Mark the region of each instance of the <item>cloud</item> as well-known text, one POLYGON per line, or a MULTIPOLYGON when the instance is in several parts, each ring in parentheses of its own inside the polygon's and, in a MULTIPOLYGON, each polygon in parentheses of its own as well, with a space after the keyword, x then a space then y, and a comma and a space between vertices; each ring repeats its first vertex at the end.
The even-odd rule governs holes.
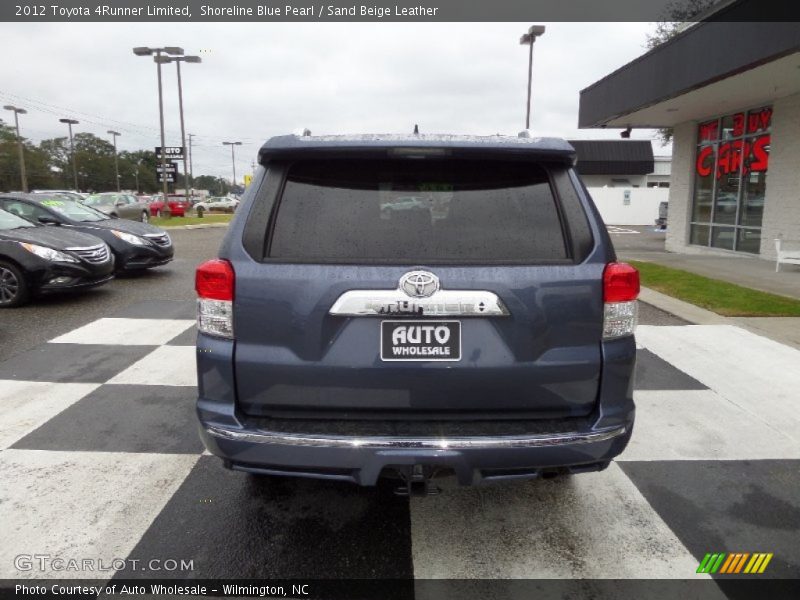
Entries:
MULTIPOLYGON (((0 26, 0 46, 6 59, 0 65, 0 99, 29 109, 21 123, 24 136, 37 140, 67 134, 59 117, 73 117, 82 122, 75 129, 106 137, 108 129, 120 130, 119 149, 149 148, 159 144, 156 69, 151 59, 132 55, 132 46, 180 45, 190 54, 200 54, 204 63, 182 65, 187 132, 195 133, 194 173, 230 176, 230 153, 220 142, 227 140, 244 142, 237 150, 237 173, 247 172, 260 144, 270 136, 307 127, 316 133, 410 132, 417 123, 422 131, 478 134, 515 133, 524 127, 528 53, 517 41, 529 24, 487 23, 343 23, 253 24, 193 23, 175 24, 5 23, 0 26)), ((577 130, 578 91, 642 53, 647 23, 551 23, 535 47, 534 63, 532 127, 537 133, 567 137, 618 137, 618 131, 577 130)), ((180 144, 175 66, 167 65, 163 68, 167 145, 180 144)), ((650 131, 634 131, 634 137, 651 137, 650 131)))

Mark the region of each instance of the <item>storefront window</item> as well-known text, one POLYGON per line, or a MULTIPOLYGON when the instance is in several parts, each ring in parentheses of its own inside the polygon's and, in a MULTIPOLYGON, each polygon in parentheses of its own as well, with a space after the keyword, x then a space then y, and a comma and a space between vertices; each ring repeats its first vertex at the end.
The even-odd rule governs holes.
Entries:
POLYGON ((702 123, 698 127, 693 205, 689 243, 725 249, 755 253, 759 251, 770 143, 771 107, 764 107, 753 110, 739 112, 702 123))

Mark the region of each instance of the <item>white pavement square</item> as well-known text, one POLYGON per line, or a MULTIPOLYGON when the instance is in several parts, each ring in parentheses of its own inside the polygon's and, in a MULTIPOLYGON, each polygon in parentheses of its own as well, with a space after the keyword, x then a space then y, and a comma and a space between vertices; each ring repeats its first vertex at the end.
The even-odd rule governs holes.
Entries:
POLYGON ((3 542, 0 546, 0 578, 106 578, 114 574, 107 571, 17 571, 13 558, 20 554, 43 554, 64 559, 102 559, 106 565, 116 558, 126 558, 149 526, 184 480, 199 457, 195 455, 180 455, 67 452, 10 449, 0 453, 0 521, 3 525, 3 542))
POLYGON ((161 385, 169 386, 197 386, 195 346, 161 346, 138 361, 108 381, 109 384, 161 385))
POLYGON ((579 578, 685 578, 695 573, 698 563, 619 467, 612 463, 606 471, 567 478, 474 488, 450 487, 442 495, 411 499, 412 550, 415 578, 579 578))
POLYGON ((146 319, 124 318, 102 318, 53 339, 50 343, 94 344, 119 345, 161 345, 165 344, 195 324, 195 320, 177 319, 146 319))
POLYGON ((637 329, 637 340, 652 352, 710 388, 727 400, 749 414, 753 420, 759 421, 800 443, 800 350, 787 346, 737 327, 726 325, 660 327, 643 325, 637 329))
POLYGON ((627 448, 617 461, 666 460, 719 460, 800 459, 800 442, 760 420, 754 419, 751 414, 711 390, 637 391, 633 395, 637 406, 634 432, 627 448))
POLYGON ((0 449, 8 447, 99 387, 99 384, 81 383, 59 383, 0 380, 0 449))

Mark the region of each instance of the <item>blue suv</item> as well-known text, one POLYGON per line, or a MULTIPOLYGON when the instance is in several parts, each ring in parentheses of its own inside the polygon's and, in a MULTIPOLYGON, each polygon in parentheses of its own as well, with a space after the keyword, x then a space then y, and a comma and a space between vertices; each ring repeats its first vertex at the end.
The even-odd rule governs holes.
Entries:
POLYGON ((251 473, 332 479, 373 486, 379 477, 400 476, 400 493, 430 494, 434 477, 454 474, 463 485, 600 470, 626 447, 633 427, 632 383, 636 351, 634 333, 639 279, 636 269, 618 261, 602 220, 574 169, 575 150, 563 140, 528 137, 524 132, 519 137, 419 135, 331 136, 283 136, 270 139, 259 151, 259 167, 216 258, 197 268, 199 419, 204 445, 230 468, 251 473))

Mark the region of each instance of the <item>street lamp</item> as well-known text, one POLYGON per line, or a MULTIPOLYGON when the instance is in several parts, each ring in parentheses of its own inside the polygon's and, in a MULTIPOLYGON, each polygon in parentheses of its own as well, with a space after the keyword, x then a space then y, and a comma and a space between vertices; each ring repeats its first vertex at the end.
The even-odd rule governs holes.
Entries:
MULTIPOLYGON (((163 98, 161 70, 161 63, 156 61, 157 66, 158 88, 159 110, 160 125, 161 157, 163 192, 163 208, 164 216, 171 216, 167 199, 168 188, 166 178, 166 156, 164 151, 165 147, 163 98)), ((184 55, 184 50, 179 47, 165 47, 161 48, 139 47, 135 47, 132 52, 138 56, 150 56, 155 54, 154 59, 160 57, 165 53, 171 55, 184 55)))
POLYGON ((177 69, 177 74, 179 101, 179 105, 181 132, 181 137, 183 150, 184 176, 184 187, 186 203, 189 204, 189 185, 188 181, 189 175, 184 122, 184 118, 182 94, 181 62, 194 63, 198 63, 202 62, 200 56, 179 56, 175 57, 159 56, 155 56, 154 61, 159 64, 164 64, 175 61, 177 69))
POLYGON ((537 37, 542 36, 545 32, 545 26, 541 25, 534 25, 529 28, 528 32, 522 35, 520 39, 520 45, 529 45, 529 62, 528 77, 527 100, 526 123, 526 129, 530 129, 531 96, 533 47, 537 37))
POLYGON ((63 118, 58 120, 63 123, 68 124, 69 131, 70 149, 73 170, 74 182, 74 187, 75 191, 79 191, 77 173, 75 154, 74 149, 72 129, 72 125, 79 124, 79 121, 73 119, 63 118))
POLYGON ((28 191, 26 172, 25 166, 23 145, 20 133, 18 115, 28 113, 25 109, 16 107, 11 105, 5 105, 3 108, 14 112, 18 148, 19 154, 21 179, 22 191, 27 193, 28 191))
POLYGON ((235 162, 234 147, 238 145, 242 145, 242 142, 238 141, 234 142, 229 142, 225 141, 221 143, 224 145, 229 145, 231 148, 232 161, 233 173, 233 186, 236 186, 236 177, 235 162))
POLYGON ((118 164, 118 159, 116 139, 117 136, 121 136, 121 134, 117 132, 112 130, 108 130, 107 133, 111 135, 113 139, 114 151, 115 175, 116 173, 117 190, 119 193, 120 189, 120 178, 118 164))

